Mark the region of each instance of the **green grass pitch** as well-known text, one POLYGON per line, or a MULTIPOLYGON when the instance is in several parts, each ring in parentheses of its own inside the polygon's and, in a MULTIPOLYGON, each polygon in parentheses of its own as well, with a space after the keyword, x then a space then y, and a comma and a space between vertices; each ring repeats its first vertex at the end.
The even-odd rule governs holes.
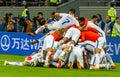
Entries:
POLYGON ((102 69, 98 71, 85 69, 81 70, 75 69, 71 70, 64 68, 59 69, 55 68, 51 68, 37 67, 21 66, 4 66, 3 63, 4 65, 4 60, 13 61, 23 61, 25 57, 26 56, 11 55, 6 55, 0 54, 0 77, 120 77, 120 63, 116 63, 117 68, 113 70, 108 70, 102 69))

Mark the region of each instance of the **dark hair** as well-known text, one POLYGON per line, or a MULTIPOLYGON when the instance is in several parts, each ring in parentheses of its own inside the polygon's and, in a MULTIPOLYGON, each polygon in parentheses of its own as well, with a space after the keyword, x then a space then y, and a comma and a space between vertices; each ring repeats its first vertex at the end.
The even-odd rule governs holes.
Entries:
POLYGON ((39 12, 37 13, 43 15, 43 13, 41 12, 39 12))
POLYGON ((120 18, 118 17, 116 17, 116 20, 120 18))
POLYGON ((57 12, 52 12, 51 15, 53 15, 57 12))
POLYGON ((111 3, 110 6, 113 7, 115 6, 115 3, 111 3))
POLYGON ((84 21, 86 19, 83 17, 78 17, 79 22, 80 21, 84 21))
POLYGON ((13 15, 13 13, 9 13, 9 16, 13 15))
POLYGON ((96 14, 95 16, 94 14, 91 19, 97 18, 96 14))
POLYGON ((68 10, 75 14, 76 10, 75 12, 75 9, 72 9, 68 10))
POLYGON ((97 14, 100 18, 101 20, 102 18, 101 14, 97 14))

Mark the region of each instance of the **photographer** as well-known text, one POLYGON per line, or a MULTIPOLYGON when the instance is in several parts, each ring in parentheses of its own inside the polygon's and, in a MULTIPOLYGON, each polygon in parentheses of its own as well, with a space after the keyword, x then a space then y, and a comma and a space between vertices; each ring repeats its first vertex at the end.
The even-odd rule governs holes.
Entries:
POLYGON ((44 17, 43 18, 43 13, 42 12, 38 12, 37 16, 35 17, 33 17, 33 22, 34 26, 33 24, 34 30, 34 31, 38 28, 46 23, 46 21, 44 17))
POLYGON ((16 17, 13 17, 15 16, 11 13, 9 13, 9 17, 7 27, 7 31, 10 32, 17 32, 18 28, 17 30, 17 21, 16 17))
POLYGON ((1 26, 2 26, 1 31, 6 31, 7 26, 9 17, 9 14, 7 12, 3 18, 3 20, 1 26))

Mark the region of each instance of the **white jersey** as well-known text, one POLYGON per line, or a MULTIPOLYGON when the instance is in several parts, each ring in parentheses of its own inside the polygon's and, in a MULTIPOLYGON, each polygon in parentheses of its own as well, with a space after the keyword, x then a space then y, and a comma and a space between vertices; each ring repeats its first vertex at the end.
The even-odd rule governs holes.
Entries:
POLYGON ((70 26, 73 24, 76 24, 74 25, 79 26, 79 23, 77 19, 69 14, 64 13, 60 13, 60 18, 61 16, 60 20, 55 22, 51 25, 52 24, 48 25, 48 28, 51 30, 52 29, 65 28, 66 28, 70 26))
POLYGON ((60 25, 60 26, 65 28, 71 25, 72 24, 76 24, 74 25, 79 26, 79 22, 77 21, 75 17, 71 16, 70 14, 60 13, 60 15, 62 18, 58 21, 60 25))
POLYGON ((96 29, 100 35, 104 37, 105 38, 106 38, 105 33, 102 29, 91 21, 88 21, 87 26, 85 27, 90 27, 90 26, 96 29))

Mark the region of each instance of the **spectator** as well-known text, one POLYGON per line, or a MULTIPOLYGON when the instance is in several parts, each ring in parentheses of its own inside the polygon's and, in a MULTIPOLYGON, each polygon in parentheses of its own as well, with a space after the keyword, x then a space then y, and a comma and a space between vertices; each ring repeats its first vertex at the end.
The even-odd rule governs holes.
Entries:
POLYGON ((16 0, 11 0, 11 6, 17 6, 17 4, 16 0))
POLYGON ((111 17, 110 16, 106 16, 106 19, 104 31, 107 36, 111 36, 113 25, 114 27, 114 23, 112 22, 111 21, 111 17))
POLYGON ((28 3, 27 5, 26 3, 25 8, 22 13, 22 17, 25 19, 23 19, 26 24, 26 25, 23 26, 23 28, 22 32, 31 32, 32 28, 32 22, 30 20, 30 16, 28 7, 28 3))
POLYGON ((43 18, 43 13, 42 12, 38 12, 37 16, 33 18, 34 28, 35 30, 34 31, 41 26, 45 24, 46 21, 44 17, 43 18))
POLYGON ((63 3, 63 1, 62 0, 58 0, 57 5, 57 6, 63 3))
POLYGON ((9 14, 7 12, 3 18, 3 20, 1 26, 1 31, 6 31, 7 29, 8 22, 9 16, 9 14))
POLYGON ((25 6, 26 4, 26 0, 21 0, 21 1, 22 4, 20 5, 25 6))
POLYGON ((101 14, 97 14, 96 17, 97 15, 97 25, 103 30, 104 30, 105 24, 102 19, 102 18, 101 14))
POLYGON ((49 6, 50 5, 50 1, 49 0, 45 0, 45 6, 49 6))
POLYGON ((116 37, 120 37, 120 18, 118 17, 116 17, 116 20, 114 26, 112 30, 112 35, 110 36, 116 37))
POLYGON ((29 8, 28 10, 28 5, 25 5, 25 9, 23 10, 22 15, 23 18, 27 18, 30 19, 29 8))
POLYGON ((9 32, 17 32, 17 20, 12 13, 9 13, 9 17, 8 21, 7 30, 9 32))
POLYGON ((108 16, 112 17, 111 18, 111 20, 114 24, 115 20, 116 16, 117 16, 117 12, 115 8, 115 4, 113 3, 110 4, 110 9, 108 9, 108 16))
POLYGON ((61 4, 62 4, 62 0, 50 0, 50 6, 57 6, 61 4))
POLYGON ((47 0, 38 0, 38 6, 44 6, 45 5, 45 1, 47 0))

